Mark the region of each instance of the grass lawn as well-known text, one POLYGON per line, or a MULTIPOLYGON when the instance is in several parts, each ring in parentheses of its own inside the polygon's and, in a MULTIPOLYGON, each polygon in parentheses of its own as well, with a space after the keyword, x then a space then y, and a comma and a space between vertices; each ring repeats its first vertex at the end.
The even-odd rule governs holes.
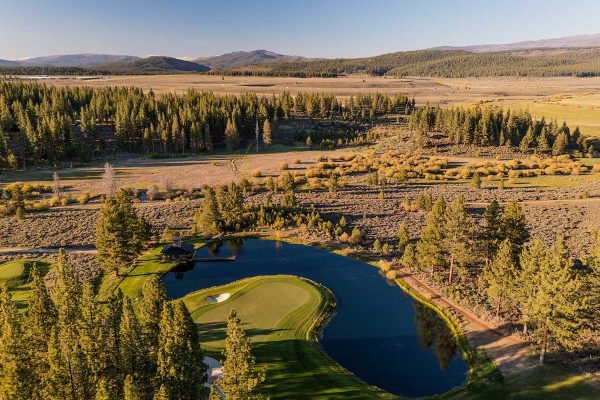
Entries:
POLYGON ((253 352, 257 360, 257 367, 265 370, 267 379, 261 386, 264 395, 272 399, 375 399, 395 397, 367 385, 342 368, 324 354, 313 339, 315 331, 329 314, 334 296, 326 288, 306 279, 290 276, 269 276, 248 278, 234 283, 193 293, 183 298, 200 330, 201 340, 206 352, 220 360, 225 335, 226 319, 231 309, 235 308, 253 344, 253 352), (214 296, 228 292, 232 297, 221 303, 210 303, 206 301, 206 296, 214 296))
POLYGON ((506 383, 511 393, 511 399, 536 400, 595 400, 600 398, 600 389, 591 382, 591 378, 584 375, 573 370, 569 370, 562 366, 553 364, 547 364, 523 372, 517 375, 511 375, 506 378, 506 383))
POLYGON ((39 269, 41 276, 45 275, 49 270, 50 266, 48 262, 42 260, 28 259, 19 259, 0 264, 0 283, 5 284, 9 287, 9 292, 18 309, 23 309, 27 307, 30 290, 31 288, 29 280, 31 268, 35 267, 39 269))
MULTIPOLYGON (((106 298, 117 289, 121 289, 121 291, 132 299, 136 299, 141 296, 141 292, 146 281, 153 275, 157 274, 161 275, 167 272, 175 266, 176 262, 163 262, 160 255, 163 245, 157 245, 139 257, 130 271, 118 278, 111 274, 103 279, 100 287, 99 294, 100 298, 106 298)), ((204 242, 198 239, 189 239, 184 242, 193 244, 197 248, 203 246, 204 242)))

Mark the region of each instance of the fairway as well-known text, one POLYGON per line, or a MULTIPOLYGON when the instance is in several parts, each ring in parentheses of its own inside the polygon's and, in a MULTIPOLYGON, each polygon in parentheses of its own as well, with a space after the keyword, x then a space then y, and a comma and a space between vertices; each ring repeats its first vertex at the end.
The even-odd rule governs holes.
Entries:
POLYGON ((8 287, 12 299, 20 310, 27 307, 31 288, 30 275, 31 269, 35 266, 43 277, 50 269, 50 265, 47 261, 32 259, 21 259, 10 261, 0 264, 0 284, 4 284, 8 287))
POLYGON ((314 339, 320 326, 328 317, 334 302, 332 293, 322 286, 303 278, 280 275, 248 278, 231 284, 199 291, 184 297, 183 300, 199 327, 201 343, 210 355, 220 359, 225 335, 227 317, 231 309, 235 309, 253 343, 253 353, 256 357, 257 367, 265 370, 267 379, 261 386, 262 393, 272 399, 350 399, 395 398, 363 383, 337 364, 323 353, 314 339), (231 297, 222 303, 210 303, 205 299, 209 296, 216 296, 223 293, 230 293, 231 297))
POLYGON ((12 287, 15 283, 17 284, 24 279, 27 273, 29 261, 27 260, 13 260, 0 265, 0 282, 7 284, 7 286, 12 287))

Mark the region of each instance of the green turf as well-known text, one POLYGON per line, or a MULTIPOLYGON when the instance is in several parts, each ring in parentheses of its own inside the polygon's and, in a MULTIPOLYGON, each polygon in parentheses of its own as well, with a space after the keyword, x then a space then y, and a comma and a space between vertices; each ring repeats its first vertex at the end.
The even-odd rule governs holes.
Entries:
POLYGON ((19 259, 0 264, 0 282, 7 284, 12 299, 19 309, 23 309, 27 307, 31 287, 29 281, 31 269, 35 266, 43 277, 49 270, 50 265, 47 261, 32 259, 19 259))
POLYGON ((28 265, 31 263, 27 260, 14 260, 1 264, 0 265, 0 282, 7 284, 9 287, 13 286, 17 286, 25 280, 29 271, 28 265))
POLYGON ((506 378, 506 382, 511 392, 511 399, 534 400, 595 400, 600 399, 600 390, 592 382, 591 378, 579 372, 558 365, 546 364, 523 372, 517 375, 511 375, 506 378))
POLYGON ((219 358, 225 336, 226 320, 231 308, 235 308, 253 344, 253 352, 257 360, 257 367, 265 370, 267 379, 261 386, 262 393, 272 399, 378 399, 395 397, 367 385, 342 368, 323 353, 313 339, 315 330, 329 314, 334 296, 326 288, 306 279, 290 276, 268 276, 249 278, 230 284, 193 293, 183 298, 199 328, 203 346, 208 353, 219 358), (230 292, 231 298, 221 303, 210 303, 205 300, 207 296, 230 292))
MULTIPOLYGON (((99 292, 100 298, 106 298, 109 294, 114 292, 118 288, 126 295, 133 299, 139 298, 145 282, 153 275, 161 275, 167 272, 175 266, 177 262, 162 261, 160 252, 164 246, 162 244, 154 247, 139 257, 130 271, 119 277, 112 275, 104 277, 99 292)), ((185 240, 188 243, 194 244, 196 248, 203 246, 204 242, 198 239, 185 240)))

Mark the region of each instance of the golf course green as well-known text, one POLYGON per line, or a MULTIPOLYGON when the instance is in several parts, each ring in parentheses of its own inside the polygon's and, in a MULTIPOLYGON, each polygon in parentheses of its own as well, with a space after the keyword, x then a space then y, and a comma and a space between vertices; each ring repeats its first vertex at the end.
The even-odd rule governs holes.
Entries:
POLYGON ((232 308, 236 310, 252 343, 257 366, 265 371, 268 379, 261 387, 263 393, 273 399, 309 398, 314 399, 378 399, 395 397, 376 388, 367 386, 324 354, 319 347, 317 337, 319 329, 327 320, 336 305, 333 294, 325 287, 307 279, 286 275, 252 277, 228 284, 191 293, 182 298, 200 329, 200 338, 207 353, 220 360, 225 336, 227 316, 232 308), (223 302, 210 302, 222 294, 229 294, 223 302))

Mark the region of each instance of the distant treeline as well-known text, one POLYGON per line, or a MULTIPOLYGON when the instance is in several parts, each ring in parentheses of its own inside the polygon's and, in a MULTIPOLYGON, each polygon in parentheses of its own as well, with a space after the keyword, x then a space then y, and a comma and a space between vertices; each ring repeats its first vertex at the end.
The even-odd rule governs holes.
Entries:
POLYGON ((600 76, 600 49, 538 49, 519 52, 473 53, 460 50, 423 50, 391 53, 373 57, 364 58, 287 62, 268 63, 231 69, 224 74, 275 76, 316 77, 333 77, 345 74, 367 74, 377 76, 420 76, 453 77, 512 76, 526 76, 545 77, 568 76, 585 77, 600 76))
POLYGON ((540 153, 550 153, 557 155, 568 153, 575 151, 592 154, 596 151, 593 144, 587 141, 578 128, 571 130, 566 123, 559 124, 555 121, 546 121, 544 117, 539 120, 534 120, 528 112, 498 109, 493 107, 451 108, 432 107, 428 105, 418 108, 409 118, 409 129, 419 134, 424 134, 428 132, 440 132, 447 136, 450 142, 457 144, 463 144, 487 146, 509 146, 518 147, 523 151, 536 151, 540 153))
POLYGON ((272 121, 276 128, 278 121, 293 118, 317 118, 359 122, 370 122, 376 115, 393 112, 411 113, 415 101, 405 96, 390 96, 374 94, 352 96, 343 103, 332 94, 300 94, 295 97, 286 92, 277 97, 259 97, 253 93, 237 96, 189 91, 183 95, 167 94, 158 98, 153 92, 145 93, 139 88, 127 87, 94 88, 86 87, 55 87, 36 83, 0 82, 0 167, 76 159, 103 151, 109 139, 120 150, 158 154, 212 151, 215 146, 226 144, 228 149, 233 151, 256 137, 256 126, 264 127, 264 120, 272 121), (106 137, 106 130, 115 133, 106 137))

